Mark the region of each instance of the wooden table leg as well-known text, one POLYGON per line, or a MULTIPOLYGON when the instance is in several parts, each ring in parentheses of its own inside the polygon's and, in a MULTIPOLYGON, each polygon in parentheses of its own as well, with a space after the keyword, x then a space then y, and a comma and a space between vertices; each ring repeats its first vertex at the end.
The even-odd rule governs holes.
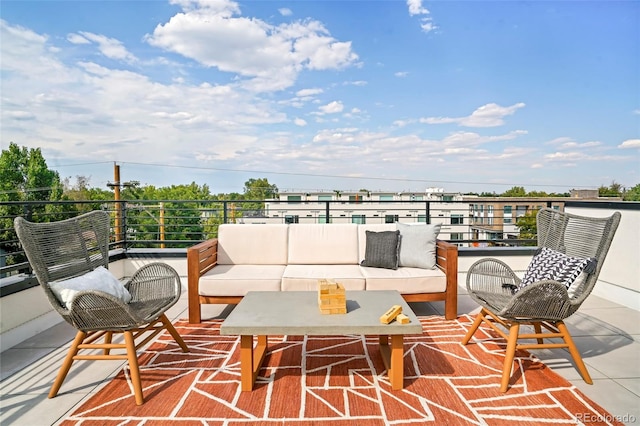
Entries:
POLYGON ((391 335, 391 345, 389 348, 389 336, 385 335, 380 335, 379 340, 380 350, 384 364, 387 370, 390 383, 393 390, 399 390, 403 389, 404 372, 403 371, 403 335, 391 335))
POLYGON ((241 382, 241 387, 242 391, 251 391, 259 372, 267 350, 268 336, 258 336, 258 342, 254 349, 252 335, 242 335, 240 345, 241 382))

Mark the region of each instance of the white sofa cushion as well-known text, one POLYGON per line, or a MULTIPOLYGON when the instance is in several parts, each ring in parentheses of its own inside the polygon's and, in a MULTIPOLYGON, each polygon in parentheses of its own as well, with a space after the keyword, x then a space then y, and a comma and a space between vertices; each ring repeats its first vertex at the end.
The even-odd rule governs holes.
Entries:
POLYGON ((308 264, 306 265, 288 265, 285 269, 282 279, 282 291, 317 291, 319 279, 332 279, 343 284, 346 290, 365 290, 365 280, 361 273, 360 265, 340 265, 308 264))
POLYGON ((218 253, 217 264, 222 265, 228 265, 232 264, 239 265, 287 265, 287 251, 288 225, 284 224, 224 224, 219 226, 218 235, 218 253))
POLYGON ((366 290, 396 290, 403 294, 431 293, 444 292, 446 289, 446 275, 439 269, 429 269, 406 267, 401 267, 395 270, 367 267, 360 267, 362 275, 366 278, 366 290))
POLYGON ((199 294, 206 296, 244 296, 249 291, 280 291, 281 287, 281 279, 286 266, 283 265, 217 265, 199 278, 199 294))
POLYGON ((348 264, 355 265, 359 264, 358 253, 358 224, 291 224, 289 230, 288 265, 296 264, 307 265, 322 264, 333 265, 348 264))

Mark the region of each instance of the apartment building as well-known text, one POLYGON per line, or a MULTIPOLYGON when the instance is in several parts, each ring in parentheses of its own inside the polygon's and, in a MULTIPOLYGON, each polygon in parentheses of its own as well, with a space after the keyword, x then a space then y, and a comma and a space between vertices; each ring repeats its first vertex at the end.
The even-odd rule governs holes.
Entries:
POLYGON ((279 193, 278 199, 265 200, 265 208, 263 217, 239 218, 238 222, 251 223, 354 223, 361 224, 396 223, 442 223, 440 238, 449 240, 462 239, 468 232, 468 205, 463 202, 462 195, 458 193, 445 192, 443 188, 427 188, 424 192, 356 191, 351 190, 337 191, 286 191, 279 193))

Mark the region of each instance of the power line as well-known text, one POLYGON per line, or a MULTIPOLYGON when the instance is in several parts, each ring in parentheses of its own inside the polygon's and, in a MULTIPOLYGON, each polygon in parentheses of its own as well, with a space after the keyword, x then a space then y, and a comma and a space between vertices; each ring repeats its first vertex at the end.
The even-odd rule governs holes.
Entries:
POLYGON ((489 182, 454 181, 426 179, 404 178, 382 177, 352 176, 308 173, 290 172, 266 171, 257 170, 235 169, 210 167, 188 166, 167 164, 132 162, 118 162, 124 164, 149 166, 181 168, 185 169, 213 171, 233 172, 259 174, 268 174, 292 176, 300 176, 326 178, 353 179, 368 180, 390 181, 405 182, 418 182, 428 184, 428 183, 449 184, 482 185, 519 186, 525 186, 529 185, 549 187, 567 188, 569 185, 575 188, 584 187, 580 185, 540 184, 505 183, 489 182))

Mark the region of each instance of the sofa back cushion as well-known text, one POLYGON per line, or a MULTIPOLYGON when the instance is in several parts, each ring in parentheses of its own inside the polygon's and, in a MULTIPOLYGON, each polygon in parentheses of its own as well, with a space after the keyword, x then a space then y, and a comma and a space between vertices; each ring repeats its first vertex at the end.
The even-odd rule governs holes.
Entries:
POLYGON ((358 225, 358 263, 365 259, 366 247, 366 231, 378 232, 387 231, 393 231, 397 230, 395 222, 390 224, 362 224, 358 225))
POLYGON ((288 264, 358 264, 358 224, 291 224, 289 228, 288 264))
POLYGON ((221 224, 218 231, 218 254, 217 263, 223 265, 235 264, 256 265, 287 265, 287 251, 288 225, 284 224, 221 224))

